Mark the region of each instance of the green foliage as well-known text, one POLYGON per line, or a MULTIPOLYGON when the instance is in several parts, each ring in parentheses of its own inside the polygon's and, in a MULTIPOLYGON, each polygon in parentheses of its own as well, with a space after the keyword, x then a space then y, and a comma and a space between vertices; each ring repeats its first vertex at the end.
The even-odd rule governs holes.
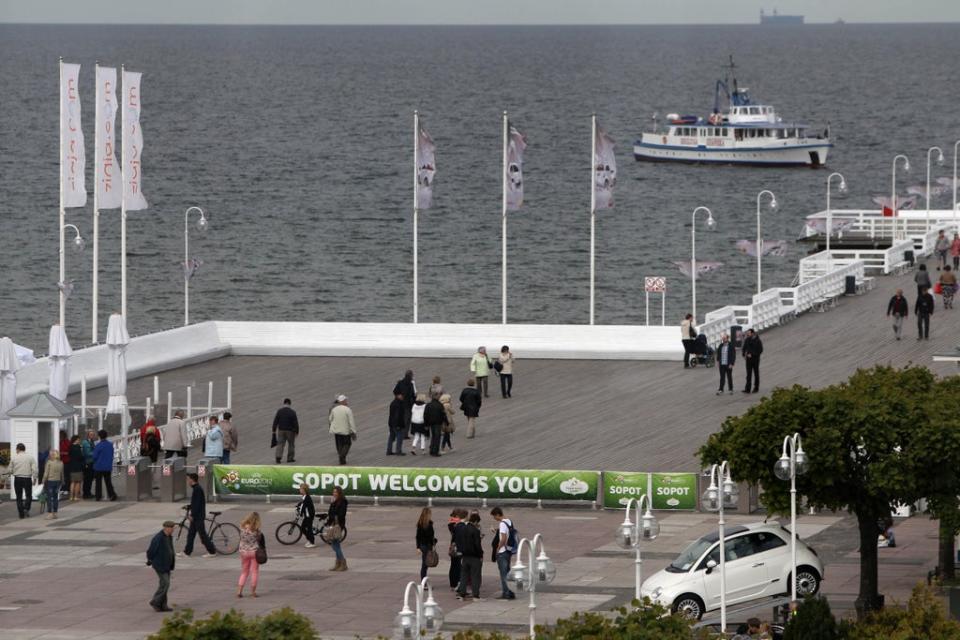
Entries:
POLYGON ((193 610, 187 609, 179 611, 164 619, 163 625, 158 632, 148 637, 148 640, 312 640, 319 638, 311 622, 307 617, 297 613, 287 606, 262 617, 246 618, 243 613, 232 609, 226 613, 214 612, 207 619, 194 620, 193 610))
POLYGON ((811 597, 802 602, 784 630, 784 640, 839 640, 844 637, 840 633, 836 620, 832 614, 828 603, 824 598, 811 597))
POLYGON ((914 590, 906 608, 890 607, 869 615, 866 620, 849 628, 846 638, 852 640, 960 640, 960 623, 948 619, 943 605, 930 588, 920 583, 914 590))

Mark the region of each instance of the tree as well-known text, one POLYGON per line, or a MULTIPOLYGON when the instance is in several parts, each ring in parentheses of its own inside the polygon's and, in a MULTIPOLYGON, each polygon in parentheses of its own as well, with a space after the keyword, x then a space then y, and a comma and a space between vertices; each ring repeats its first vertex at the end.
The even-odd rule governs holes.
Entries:
POLYGON ((926 368, 912 367, 904 368, 879 367, 857 371, 847 382, 814 391, 801 386, 776 390, 741 416, 728 418, 718 433, 713 434, 699 452, 703 463, 708 464, 728 459, 734 479, 759 484, 764 488, 763 502, 772 513, 789 514, 789 483, 775 478, 773 468, 781 453, 782 438, 800 432, 810 465, 806 474, 797 477, 797 490, 811 506, 834 510, 847 509, 857 517, 860 542, 860 584, 856 606, 859 618, 881 606, 882 600, 878 592, 877 522, 890 516, 892 507, 913 500, 926 487, 911 477, 917 466, 911 460, 931 459, 936 453, 936 441, 915 437, 919 427, 930 427, 926 404, 934 387, 934 376, 926 368))

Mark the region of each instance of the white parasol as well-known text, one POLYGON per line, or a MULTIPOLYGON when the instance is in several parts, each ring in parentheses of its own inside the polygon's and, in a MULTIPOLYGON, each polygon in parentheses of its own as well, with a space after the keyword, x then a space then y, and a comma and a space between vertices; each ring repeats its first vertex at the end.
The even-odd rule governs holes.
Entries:
POLYGON ((69 388, 70 368, 70 361, 72 354, 72 349, 62 325, 54 324, 50 328, 48 355, 49 377, 49 391, 50 395, 62 401, 66 401, 69 388))
POLYGON ((20 363, 14 343, 9 337, 1 337, 0 342, 0 442, 10 442, 12 438, 10 420, 6 418, 6 412, 16 406, 16 378, 15 373, 20 367, 20 363))
POLYGON ((106 335, 106 343, 109 349, 108 364, 108 381, 109 397, 107 407, 107 413, 121 413, 127 402, 126 396, 127 378, 125 355, 125 350, 130 341, 123 317, 119 314, 111 314, 106 335))

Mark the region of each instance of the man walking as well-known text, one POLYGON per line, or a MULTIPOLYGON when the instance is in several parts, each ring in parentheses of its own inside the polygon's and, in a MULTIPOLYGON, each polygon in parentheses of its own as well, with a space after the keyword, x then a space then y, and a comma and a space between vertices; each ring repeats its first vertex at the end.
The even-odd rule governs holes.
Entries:
POLYGON ((928 289, 924 287, 921 291, 915 304, 915 315, 917 316, 918 332, 918 341, 924 339, 929 340, 929 335, 930 319, 934 311, 934 297, 929 293, 928 289))
POLYGON ((695 339, 697 335, 694 325, 693 315, 688 313, 685 317, 681 324, 681 332, 682 342, 684 349, 684 369, 690 368, 689 360, 694 347, 695 339))
POLYGON ((96 433, 92 430, 88 430, 86 434, 86 438, 82 441, 81 446, 83 457, 83 479, 82 496, 84 500, 93 499, 92 487, 94 478, 93 463, 93 452, 96 442, 96 433))
POLYGON ((484 346, 480 346, 471 359, 470 370, 473 374, 476 380, 477 391, 482 390, 483 397, 489 398, 488 389, 488 381, 489 371, 491 364, 487 356, 486 350, 484 346))
POLYGON ((29 516, 32 500, 32 491, 38 475, 38 466, 36 460, 26 452, 26 446, 19 442, 16 446, 16 451, 10 463, 10 474, 13 478, 16 501, 19 518, 23 519, 29 516))
POLYGON ((114 456, 114 444, 108 440, 108 433, 105 429, 98 432, 99 440, 93 451, 93 468, 96 482, 95 495, 96 501, 101 501, 103 494, 103 485, 105 484, 108 497, 110 501, 116 501, 117 495, 112 484, 112 476, 114 456))
POLYGON ((181 457, 186 458, 189 441, 186 425, 183 419, 184 413, 181 409, 174 412, 174 417, 163 428, 163 441, 165 458, 181 457))
POLYGON ((742 353, 744 357, 746 367, 746 384, 743 393, 757 393, 759 389, 759 382, 760 378, 759 373, 760 358, 763 351, 763 345, 759 336, 753 328, 747 330, 742 347, 742 353))
POLYGON ((357 434, 353 412, 348 405, 348 399, 345 395, 341 394, 336 397, 335 403, 328 416, 329 428, 329 433, 335 435, 335 443, 340 465, 346 465, 347 456, 353 441, 356 440, 357 434))
POLYGON ((198 534, 203 545, 208 552, 201 557, 208 558, 216 557, 216 549, 205 530, 206 506, 205 493, 199 483, 199 476, 195 473, 188 473, 187 482, 192 489, 191 501, 189 507, 189 526, 187 538, 184 550, 176 555, 189 557, 192 553, 195 539, 198 534))
POLYGON ((175 563, 175 557, 172 533, 177 523, 168 520, 163 523, 162 530, 153 537, 146 553, 146 565, 152 567, 157 574, 159 582, 156 592, 150 602, 151 607, 158 612, 167 612, 172 611, 167 602, 167 595, 170 584, 171 573, 174 569, 175 563))
POLYGON ((736 357, 736 350, 732 343, 730 343, 728 334, 722 334, 721 343, 717 350, 717 360, 720 376, 720 385, 716 395, 722 395, 726 384, 729 390, 729 395, 734 393, 732 381, 732 369, 734 365, 736 357))
POLYGON ((292 408, 290 399, 286 397, 283 401, 283 406, 276 412, 272 429, 276 439, 275 459, 277 464, 281 463, 285 446, 289 444, 287 455, 287 463, 295 463, 295 440, 299 430, 299 424, 297 414, 292 408))
POLYGON ((406 409, 404 399, 402 393, 396 393, 394 399, 390 404, 388 418, 388 441, 386 455, 407 455, 402 452, 403 433, 406 425, 405 418, 406 409))
POLYGON ((501 582, 501 593, 497 599, 515 599, 515 594, 509 587, 506 579, 510 569, 510 559, 517 551, 517 533, 511 519, 505 518, 501 507, 494 507, 491 511, 491 515, 498 522, 496 558, 501 582))
POLYGON ((893 318, 893 329, 896 341, 901 339, 903 321, 908 315, 909 305, 907 300, 903 295, 903 290, 898 288, 893 296, 889 301, 886 315, 893 318))
POLYGON ((223 447, 222 464, 230 464, 231 457, 231 453, 237 451, 238 441, 238 434, 236 428, 232 423, 232 412, 223 412, 223 418, 220 422, 220 426, 223 436, 223 447))
POLYGON ((414 377, 414 372, 411 370, 406 370, 403 378, 397 381, 393 390, 393 396, 402 395, 404 404, 404 420, 403 439, 409 438, 410 434, 412 411, 416 396, 416 387, 414 377))
POLYGON ((437 397, 433 397, 424 410, 424 423, 430 432, 430 455, 434 457, 440 457, 441 428, 448 423, 446 411, 442 404, 437 397))
POLYGON ((457 586, 457 598, 463 601, 467 596, 467 585, 471 585, 471 593, 474 600, 480 600, 480 589, 482 577, 483 551, 481 537, 479 513, 472 513, 467 524, 460 523, 454 530, 454 543, 461 565, 459 582, 457 586))
POLYGON ((466 381, 467 386, 462 391, 460 397, 460 407, 466 417, 467 425, 467 438, 471 439, 475 437, 476 420, 478 418, 482 400, 479 390, 475 388, 476 381, 473 377, 466 381))

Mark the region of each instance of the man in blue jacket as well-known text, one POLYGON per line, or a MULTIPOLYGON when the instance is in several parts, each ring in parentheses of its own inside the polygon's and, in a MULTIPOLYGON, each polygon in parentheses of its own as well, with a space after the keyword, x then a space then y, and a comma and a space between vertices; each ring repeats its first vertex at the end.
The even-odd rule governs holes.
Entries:
POLYGON ((112 484, 112 477, 114 454, 114 444, 108 440, 108 434, 106 430, 98 431, 99 440, 93 449, 93 469, 96 483, 95 496, 97 501, 102 501, 103 485, 105 483, 109 500, 116 501, 117 495, 112 484))
POLYGON ((192 489, 191 502, 189 508, 189 521, 190 521, 186 543, 183 552, 176 555, 190 556, 193 550, 195 538, 199 534, 201 542, 208 552, 201 557, 208 558, 216 556, 216 549, 205 530, 206 506, 205 494, 199 483, 199 476, 195 473, 188 473, 187 482, 192 489))
POLYGON ((159 582, 158 587, 150 603, 151 607, 158 612, 168 612, 173 610, 167 605, 167 593, 169 589, 171 573, 175 566, 175 556, 172 538, 172 532, 176 525, 173 521, 164 521, 162 530, 153 537, 146 553, 146 564, 154 569, 158 576, 159 582))

